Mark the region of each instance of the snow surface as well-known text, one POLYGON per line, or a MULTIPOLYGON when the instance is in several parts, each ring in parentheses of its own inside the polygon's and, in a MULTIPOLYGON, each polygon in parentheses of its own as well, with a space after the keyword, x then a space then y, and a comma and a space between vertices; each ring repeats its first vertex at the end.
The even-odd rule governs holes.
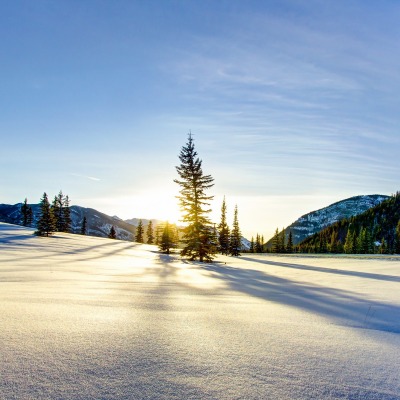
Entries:
POLYGON ((245 255, 239 258, 219 257, 216 263, 204 264, 181 261, 178 256, 159 255, 155 246, 77 235, 59 234, 49 238, 34 237, 29 229, 0 223, 0 399, 320 399, 400 399, 400 259, 396 257, 340 257, 245 255))

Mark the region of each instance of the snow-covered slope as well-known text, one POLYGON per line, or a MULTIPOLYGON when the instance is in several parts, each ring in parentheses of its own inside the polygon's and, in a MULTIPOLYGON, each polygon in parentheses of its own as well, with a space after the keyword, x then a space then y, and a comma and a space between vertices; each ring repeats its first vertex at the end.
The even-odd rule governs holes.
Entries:
POLYGON ((48 399, 90 400, 99 399, 220 399, 307 399, 400 400, 400 381, 398 371, 400 356, 400 260, 395 257, 360 258, 251 255, 235 258, 219 256, 217 263, 205 264, 182 261, 175 256, 160 255, 153 246, 77 235, 59 234, 49 238, 32 236, 33 230, 0 223, 0 398, 9 400, 48 399))
MULTIPOLYGON (((364 195, 353 197, 337 202, 319 210, 311 212, 302 216, 289 226, 285 228, 285 235, 288 236, 290 231, 292 232, 294 244, 298 244, 307 237, 342 219, 360 214, 375 206, 388 198, 388 196, 382 195, 364 195)), ((266 243, 267 247, 272 247, 272 238, 266 243)))

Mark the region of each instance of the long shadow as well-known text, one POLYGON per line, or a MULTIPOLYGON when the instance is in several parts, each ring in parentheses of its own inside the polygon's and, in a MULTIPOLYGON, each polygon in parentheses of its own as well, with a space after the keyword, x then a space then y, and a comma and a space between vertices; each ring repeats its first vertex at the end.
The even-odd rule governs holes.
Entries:
POLYGON ((355 271, 342 270, 330 268, 322 267, 318 267, 306 265, 298 264, 293 264, 281 262, 276 262, 268 260, 264 260, 256 259, 248 257, 241 257, 241 259, 252 262, 255 262, 267 265, 271 265, 281 267, 318 272, 358 277, 385 281, 396 282, 400 282, 400 276, 387 275, 355 271))
POLYGON ((330 288, 325 286, 308 285, 303 283, 267 274, 258 270, 242 269, 224 265, 212 264, 206 264, 202 268, 212 273, 214 278, 224 281, 229 289, 247 294, 265 300, 287 305, 320 315, 336 321, 340 324, 362 328, 400 333, 400 306, 369 300, 356 295, 352 292, 344 290, 330 288))

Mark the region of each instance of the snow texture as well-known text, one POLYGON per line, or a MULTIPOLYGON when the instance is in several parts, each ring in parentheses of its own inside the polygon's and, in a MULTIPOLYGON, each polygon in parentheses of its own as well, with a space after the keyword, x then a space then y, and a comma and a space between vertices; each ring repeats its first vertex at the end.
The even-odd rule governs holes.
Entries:
POLYGON ((379 400, 400 399, 400 259, 396 257, 343 257, 248 255, 237 258, 219 257, 215 263, 203 264, 180 260, 178 256, 160 255, 154 246, 78 235, 60 234, 47 238, 33 236, 31 229, 0 223, 0 399, 42 399, 348 399, 379 400))

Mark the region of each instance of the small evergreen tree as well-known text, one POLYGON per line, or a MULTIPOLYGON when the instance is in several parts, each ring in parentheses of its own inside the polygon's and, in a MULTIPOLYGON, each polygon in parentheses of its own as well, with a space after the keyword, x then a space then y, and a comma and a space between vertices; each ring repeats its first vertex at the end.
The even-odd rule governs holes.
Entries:
POLYGON ((229 236, 230 234, 228 225, 226 219, 226 206, 225 195, 224 197, 221 209, 221 220, 219 225, 218 226, 218 230, 219 238, 218 236, 219 244, 219 251, 223 254, 228 255, 229 253, 229 236))
POLYGON ((254 253, 255 251, 255 247, 254 238, 252 235, 251 239, 249 251, 250 253, 254 253))
POLYGON ((238 219, 238 213, 237 204, 235 207, 234 214, 233 225, 230 237, 230 254, 233 256, 240 256, 241 244, 241 236, 238 219))
POLYGON ((396 254, 400 254, 400 219, 397 224, 396 231, 396 243, 395 252, 396 254))
POLYGON ((272 252, 275 253, 280 253, 280 240, 279 231, 277 227, 272 241, 272 252))
POLYGON ((29 210, 31 210, 30 206, 28 205, 27 198, 25 198, 24 202, 21 207, 22 221, 21 221, 23 226, 28 226, 29 214, 29 210))
POLYGON ((294 249, 293 242, 292 231, 290 230, 289 232, 287 245, 286 246, 286 253, 293 253, 294 249))
POLYGON ((187 256, 190 260, 194 260, 198 258, 200 262, 212 260, 215 250, 212 241, 212 228, 211 223, 207 215, 211 210, 205 207, 209 206, 209 201, 213 199, 213 196, 207 196, 205 191, 213 186, 213 178, 209 175, 203 175, 202 162, 197 156, 191 134, 189 134, 186 146, 182 147, 179 157, 181 164, 176 169, 180 178, 173 181, 181 186, 179 199, 180 207, 183 213, 183 220, 187 225, 183 231, 183 239, 184 247, 181 252, 181 256, 187 256))
POLYGON ((136 242, 140 243, 144 243, 143 236, 144 230, 142 220, 140 219, 137 227, 136 234, 136 242))
POLYGON ((48 200, 48 196, 45 192, 40 202, 40 214, 38 222, 37 230, 35 233, 40 236, 48 236, 53 233, 54 233, 55 229, 55 221, 51 206, 48 200))
POLYGON ((71 221, 70 204, 69 196, 67 194, 64 199, 63 208, 63 221, 64 223, 62 229, 63 232, 70 232, 72 220, 71 221))
POLYGON ((177 246, 176 237, 176 233, 174 228, 168 221, 164 224, 163 228, 159 246, 160 251, 167 254, 170 254, 171 249, 175 248, 177 246))
POLYGON ((117 238, 116 231, 113 225, 112 225, 110 229, 110 231, 108 235, 108 238, 112 239, 116 239, 117 238))
POLYGON ((84 218, 83 217, 80 233, 82 235, 86 235, 87 231, 87 219, 85 215, 84 218))
POLYGON ((33 224, 33 211, 31 206, 29 206, 27 213, 27 226, 32 226, 33 224))
POLYGON ((147 239, 147 244, 152 244, 154 243, 154 239, 153 226, 151 219, 148 224, 146 233, 147 239))

